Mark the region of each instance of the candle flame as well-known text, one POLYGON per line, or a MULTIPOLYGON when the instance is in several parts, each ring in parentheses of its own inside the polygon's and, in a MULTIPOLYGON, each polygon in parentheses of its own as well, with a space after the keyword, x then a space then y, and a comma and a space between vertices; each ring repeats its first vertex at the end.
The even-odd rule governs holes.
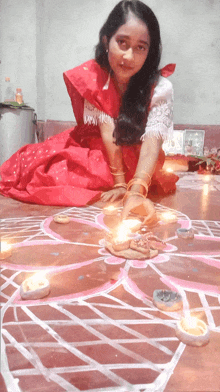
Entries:
POLYGON ((169 166, 166 170, 166 171, 171 173, 171 172, 175 171, 171 168, 169 166))

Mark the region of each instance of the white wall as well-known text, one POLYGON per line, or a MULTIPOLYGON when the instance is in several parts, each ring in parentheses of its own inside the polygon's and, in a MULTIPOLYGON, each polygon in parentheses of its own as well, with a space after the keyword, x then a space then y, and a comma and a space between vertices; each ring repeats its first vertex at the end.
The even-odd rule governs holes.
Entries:
MULTIPOLYGON (((63 80, 62 73, 88 59, 93 57, 95 44, 97 44, 99 31, 108 14, 119 0, 0 0, 1 8, 1 23, 0 30, 2 43, 0 48, 1 60, 0 70, 1 86, 0 90, 2 101, 4 92, 4 76, 10 76, 15 86, 22 88, 25 102, 35 109, 39 120, 75 120, 63 80)), ((220 62, 220 25, 219 21, 220 9, 220 0, 144 0, 155 12, 160 22, 163 48, 162 66, 170 62, 177 62, 176 73, 171 78, 175 91, 174 119, 176 124, 220 124, 219 66, 220 62)))
POLYGON ((4 100, 5 82, 5 77, 10 77, 15 91, 17 87, 22 89, 25 99, 31 107, 36 108, 36 97, 37 93, 36 78, 36 11, 35 0, 18 0, 0 0, 0 13, 1 17, 0 22, 0 48, 1 62, 0 66, 1 70, 0 75, 0 101, 4 100))

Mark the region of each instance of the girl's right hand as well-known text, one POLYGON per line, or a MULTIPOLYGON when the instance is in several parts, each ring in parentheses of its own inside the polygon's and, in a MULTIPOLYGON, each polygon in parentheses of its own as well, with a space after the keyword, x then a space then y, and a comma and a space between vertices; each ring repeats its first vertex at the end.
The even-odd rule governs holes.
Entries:
POLYGON ((127 218, 130 213, 134 213, 143 217, 144 217, 144 224, 149 225, 153 224, 157 219, 156 211, 154 207, 154 204, 148 199, 144 199, 143 197, 135 195, 130 195, 125 201, 121 216, 122 220, 127 218))

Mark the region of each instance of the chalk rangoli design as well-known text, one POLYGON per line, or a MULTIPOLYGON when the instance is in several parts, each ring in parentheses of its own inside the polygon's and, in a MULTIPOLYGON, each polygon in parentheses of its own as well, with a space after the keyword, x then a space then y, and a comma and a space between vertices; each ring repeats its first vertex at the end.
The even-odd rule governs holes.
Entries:
MULTIPOLYGON (((92 392, 129 392, 163 392, 186 346, 176 338, 174 329, 180 313, 159 312, 152 302, 152 293, 146 283, 150 278, 155 290, 162 285, 180 292, 186 308, 190 307, 189 294, 194 293, 193 312, 205 311, 210 330, 220 333, 220 328, 216 316, 220 309, 220 290, 216 282, 216 274, 220 267, 220 221, 191 221, 186 215, 173 210, 178 218, 178 223, 167 226, 166 231, 162 226, 157 229, 158 236, 166 235, 167 248, 153 259, 143 260, 127 260, 110 255, 103 247, 104 232, 109 230, 101 210, 93 206, 86 208, 65 208, 61 213, 69 215, 77 231, 65 234, 55 229, 52 217, 34 217, 2 219, 0 229, 1 238, 13 240, 15 255, 15 262, 2 262, 2 350, 6 350, 3 368, 9 392, 20 392, 35 380, 48 391, 79 391, 84 390, 92 392), (22 301, 19 292, 20 283, 26 274, 30 274, 39 270, 45 270, 58 290, 60 282, 72 281, 73 285, 66 288, 62 286, 55 294, 37 301, 22 301), (195 236, 194 241, 180 241, 175 232, 177 227, 194 228, 195 236), (37 262, 34 254, 37 250, 48 254, 47 266, 37 262), (59 265, 59 255, 65 247, 72 256, 66 259, 65 264, 59 265), (26 262, 24 257, 26 248, 34 245, 32 261, 26 262), (177 265, 186 270, 189 263, 194 267, 189 269, 187 279, 183 277, 177 265), (86 288, 86 282, 92 279, 93 273, 97 274, 92 287, 86 288), (206 251, 211 242, 213 251, 206 251), (141 269, 142 273, 138 278, 136 273, 141 269)), ((160 211, 171 210, 157 203, 156 208, 160 211)))

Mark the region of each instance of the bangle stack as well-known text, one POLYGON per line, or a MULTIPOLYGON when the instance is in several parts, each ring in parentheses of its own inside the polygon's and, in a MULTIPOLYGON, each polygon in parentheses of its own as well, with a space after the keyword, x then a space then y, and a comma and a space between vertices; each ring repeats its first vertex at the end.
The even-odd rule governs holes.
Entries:
POLYGON ((127 189, 127 184, 125 183, 117 183, 112 187, 114 188, 123 187, 121 188, 127 189))
POLYGON ((116 167, 110 166, 111 171, 110 169, 110 171, 112 175, 116 176, 120 176, 125 174, 126 172, 121 171, 117 171, 118 169, 116 167))
POLYGON ((127 191, 125 197, 126 195, 126 198, 130 196, 139 196, 145 199, 147 197, 145 196, 139 192, 131 191, 127 191))
POLYGON ((114 172, 116 173, 112 172, 110 173, 114 176, 121 176, 125 174, 125 172, 114 172))
POLYGON ((145 194, 144 196, 146 197, 148 193, 148 187, 147 183, 143 180, 139 178, 133 178, 128 184, 127 188, 128 192, 130 188, 134 185, 139 185, 143 186, 143 187, 145 190, 145 194))
MULTIPOLYGON (((148 189, 150 184, 150 181, 148 185, 143 179, 138 178, 134 178, 128 183, 127 187, 127 191, 125 195, 124 199, 127 199, 127 197, 132 196, 139 196, 145 199, 148 193, 148 189), (143 194, 140 192, 135 191, 131 190, 131 187, 134 185, 141 185, 144 189, 145 190, 145 194, 143 194)), ((150 175, 148 175, 150 179, 151 181, 150 175)))

